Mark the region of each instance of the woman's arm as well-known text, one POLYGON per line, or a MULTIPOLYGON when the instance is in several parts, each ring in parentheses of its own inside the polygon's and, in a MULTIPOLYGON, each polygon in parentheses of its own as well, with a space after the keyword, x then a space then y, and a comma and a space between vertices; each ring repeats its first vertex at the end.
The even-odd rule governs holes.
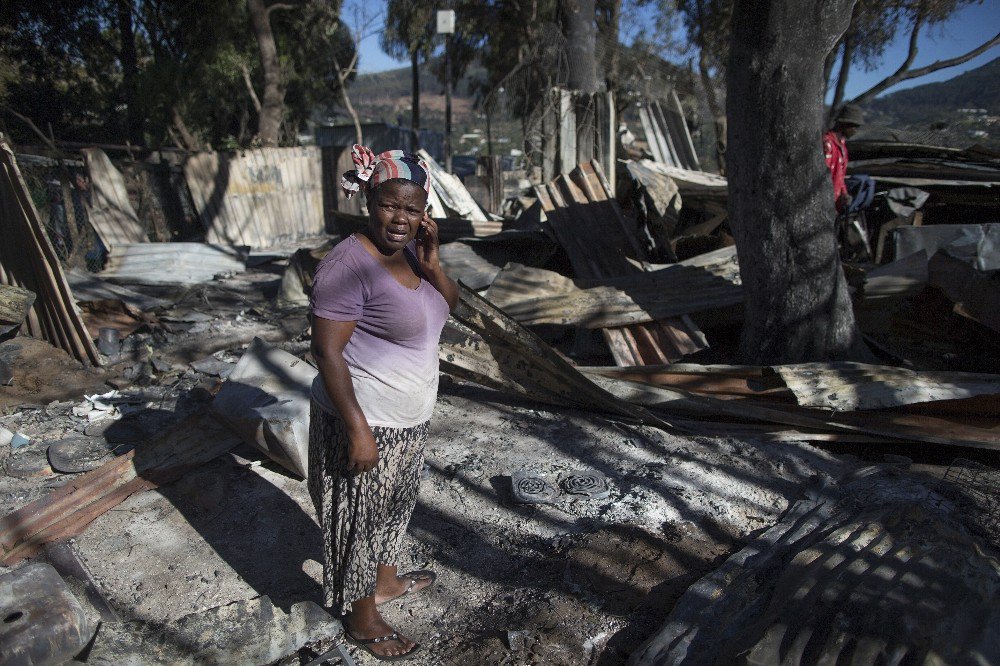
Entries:
POLYGON ((343 351, 355 329, 356 321, 340 322, 313 316, 311 352, 317 363, 328 396, 344 423, 349 442, 348 457, 348 469, 358 473, 364 473, 374 468, 378 461, 378 448, 367 420, 357 400, 347 364, 343 356, 343 351))
POLYGON ((421 223, 421 230, 417 236, 416 255, 419 266, 425 277, 442 295, 448 304, 450 312, 454 312, 459 302, 459 291, 457 283, 446 275, 440 264, 439 251, 440 242, 436 222, 425 213, 421 223))

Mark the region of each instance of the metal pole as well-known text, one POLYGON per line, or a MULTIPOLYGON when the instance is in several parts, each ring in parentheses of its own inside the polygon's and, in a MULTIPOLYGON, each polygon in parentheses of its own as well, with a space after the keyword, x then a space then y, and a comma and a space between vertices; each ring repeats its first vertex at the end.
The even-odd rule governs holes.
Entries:
POLYGON ((452 148, 451 144, 452 124, 452 90, 451 51, 452 34, 446 35, 445 52, 445 75, 446 109, 444 146, 445 152, 445 168, 448 173, 452 173, 452 148))

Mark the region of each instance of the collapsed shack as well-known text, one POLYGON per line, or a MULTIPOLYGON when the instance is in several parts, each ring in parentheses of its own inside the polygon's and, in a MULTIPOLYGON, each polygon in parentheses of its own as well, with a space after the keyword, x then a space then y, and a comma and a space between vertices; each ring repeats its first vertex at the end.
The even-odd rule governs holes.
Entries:
MULTIPOLYGON (((446 325, 440 349, 443 388, 432 430, 425 484, 403 557, 439 569, 441 583, 406 612, 389 608, 389 620, 426 633, 420 663, 666 663, 707 655, 721 663, 747 653, 762 662, 845 658, 872 664, 889 654, 998 657, 997 477, 994 452, 1000 449, 1000 388, 995 317, 994 218, 973 219, 982 235, 946 235, 875 264, 846 264, 862 328, 886 364, 733 365, 732 339, 742 317, 738 259, 728 229, 724 179, 651 161, 629 161, 617 173, 615 192, 598 162, 587 162, 533 190, 538 202, 513 221, 472 213, 460 182, 441 178, 442 263, 463 285, 460 308, 446 325), (879 572, 899 571, 895 587, 879 572)), ((101 273, 54 268, 64 291, 19 284, 14 313, 48 308, 58 291, 73 297, 59 312, 95 350, 87 391, 72 382, 39 400, 20 372, 1 387, 5 494, 0 531, 0 577, 18 581, 46 560, 68 584, 75 625, 44 627, 62 640, 62 655, 90 663, 304 663, 339 640, 339 624, 317 605, 322 552, 304 483, 310 359, 306 309, 314 266, 335 243, 365 223, 358 215, 330 210, 310 179, 285 177, 281 169, 303 157, 263 151, 239 157, 198 156, 188 165, 199 183, 226 182, 192 202, 205 234, 166 243, 133 226, 124 191, 100 155, 88 153, 93 187, 119 203, 89 219, 109 256, 101 273), (283 228, 278 213, 288 209, 301 216, 283 228), (293 200, 276 183, 299 187, 293 200)), ((0 359, 15 369, 47 355, 23 335, 0 345, 0 359)))

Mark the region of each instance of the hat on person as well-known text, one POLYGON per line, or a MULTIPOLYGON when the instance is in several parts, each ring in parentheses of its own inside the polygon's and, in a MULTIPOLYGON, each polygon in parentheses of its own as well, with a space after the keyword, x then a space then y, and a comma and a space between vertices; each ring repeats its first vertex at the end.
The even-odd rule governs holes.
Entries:
POLYGON ((846 104, 839 112, 836 118, 836 123, 847 125, 860 126, 864 124, 864 115, 862 109, 857 104, 846 104))

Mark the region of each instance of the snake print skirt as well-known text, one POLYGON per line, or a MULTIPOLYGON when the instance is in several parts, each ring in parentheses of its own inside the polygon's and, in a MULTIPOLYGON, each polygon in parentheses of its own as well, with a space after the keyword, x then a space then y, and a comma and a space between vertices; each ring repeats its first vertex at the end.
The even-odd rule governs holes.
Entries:
POLYGON ((324 554, 324 604, 344 614, 350 612, 352 602, 375 594, 377 564, 396 565, 404 535, 416 502, 429 421, 410 428, 373 427, 372 431, 379 450, 379 459, 375 468, 364 474, 353 473, 346 470, 348 440, 342 421, 313 402, 311 408, 309 439, 309 468, 308 487, 323 532, 324 554))

